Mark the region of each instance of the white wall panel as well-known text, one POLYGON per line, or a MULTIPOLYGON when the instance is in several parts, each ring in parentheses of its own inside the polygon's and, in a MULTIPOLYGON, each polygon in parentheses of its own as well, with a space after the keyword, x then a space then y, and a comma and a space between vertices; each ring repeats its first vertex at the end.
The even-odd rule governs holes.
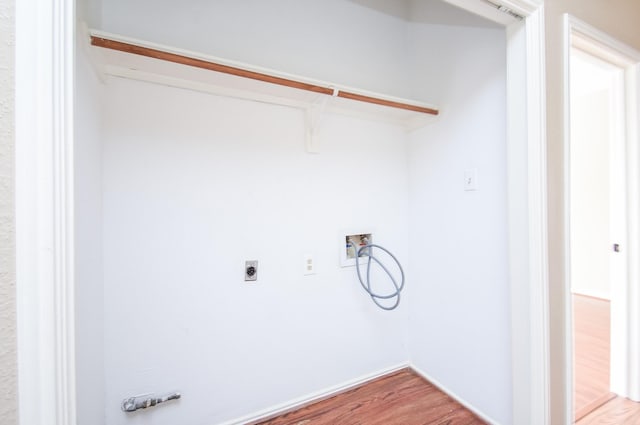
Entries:
POLYGON ((411 307, 409 326, 411 362, 463 400, 499 423, 509 423, 511 415, 510 334, 506 196, 506 115, 505 30, 413 25, 410 32, 413 80, 415 89, 430 94, 441 107, 443 113, 437 122, 413 133, 410 138, 410 268, 411 284, 408 289, 411 307), (478 191, 465 191, 463 185, 464 171, 476 168, 478 191))
POLYGON ((405 264, 407 260, 408 175, 403 131, 396 127, 331 115, 323 117, 321 154, 314 155, 304 152, 303 114, 300 110, 226 98, 112 78, 108 83, 104 139, 104 227, 106 412, 108 424, 141 423, 152 417, 155 424, 214 423, 238 417, 407 361, 405 330, 408 310, 405 302, 394 312, 379 311, 358 285, 353 268, 339 268, 337 231, 358 226, 374 227, 376 240, 393 250, 405 264), (184 399, 140 415, 125 415, 115 407, 126 395, 181 390, 184 399), (258 283, 243 282, 244 260, 259 260, 258 283), (303 277, 304 254, 314 253, 318 274, 303 277))

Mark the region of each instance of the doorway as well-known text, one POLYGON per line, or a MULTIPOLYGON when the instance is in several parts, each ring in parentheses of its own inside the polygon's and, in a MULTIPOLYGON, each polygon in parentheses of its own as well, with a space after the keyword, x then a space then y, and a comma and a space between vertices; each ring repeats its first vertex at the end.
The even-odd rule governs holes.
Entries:
POLYGON ((632 231, 636 223, 634 211, 637 203, 635 192, 637 164, 634 154, 637 144, 635 128, 637 123, 635 83, 637 78, 634 61, 612 40, 605 35, 570 21, 570 41, 567 54, 569 87, 568 99, 570 136, 567 145, 567 191, 569 239, 568 258, 568 292, 572 315, 571 339, 573 375, 573 418, 578 424, 588 423, 595 413, 601 415, 612 398, 632 398, 637 377, 633 375, 634 341, 633 335, 635 306, 630 301, 635 288, 633 284, 635 239, 632 231))
POLYGON ((625 198, 617 193, 624 187, 624 182, 617 182, 616 170, 623 169, 622 158, 617 152, 620 146, 624 147, 624 90, 623 69, 574 47, 571 50, 570 78, 571 82, 570 103, 571 110, 570 173, 571 290, 573 305, 574 335, 574 418, 578 420, 613 397, 610 391, 611 327, 611 292, 621 284, 613 281, 625 277, 616 268, 615 255, 620 254, 612 248, 620 245, 615 233, 623 233, 624 216, 620 203, 615 201, 625 198))

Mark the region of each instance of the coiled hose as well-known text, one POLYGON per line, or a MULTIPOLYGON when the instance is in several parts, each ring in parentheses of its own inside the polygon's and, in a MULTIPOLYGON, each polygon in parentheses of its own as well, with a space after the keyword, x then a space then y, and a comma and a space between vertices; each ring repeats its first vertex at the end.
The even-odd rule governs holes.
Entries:
POLYGON ((387 310, 393 310, 399 305, 400 299, 400 295, 405 283, 405 277, 403 269, 400 263, 397 259, 390 251, 383 247, 378 245, 370 243, 359 248, 355 254, 357 275, 363 289, 368 293, 375 304, 382 309, 387 310), (371 288, 371 267, 372 261, 375 261, 384 271, 389 277, 396 291, 389 294, 379 294, 374 292, 371 288), (377 259, 373 254, 373 248, 380 249, 390 256, 395 262, 400 270, 401 278, 400 285, 396 280, 384 264, 377 259), (360 267, 360 256, 364 256, 368 257, 367 263, 366 280, 362 277, 360 267), (380 300, 392 299, 395 298, 395 302, 389 306, 381 304, 380 300))

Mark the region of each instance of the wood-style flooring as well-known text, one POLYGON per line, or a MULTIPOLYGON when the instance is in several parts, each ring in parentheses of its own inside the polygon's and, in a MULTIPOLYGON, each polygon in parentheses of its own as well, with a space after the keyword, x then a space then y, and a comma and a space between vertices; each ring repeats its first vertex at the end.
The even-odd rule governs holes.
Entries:
POLYGON ((576 422, 576 425, 636 425, 640 424, 640 404, 621 397, 617 397, 606 403, 576 422))
POLYGON ((574 308, 574 332, 575 376, 574 398, 576 425, 640 425, 640 404, 615 395, 609 392, 610 348, 610 305, 609 301, 577 295, 573 294, 574 308))
POLYGON ((573 299, 574 325, 574 416, 576 421, 614 397, 609 391, 610 349, 610 301, 574 294, 573 299))
POLYGON ((258 423, 262 425, 479 425, 485 422, 410 369, 404 369, 368 382, 330 398, 310 404, 298 409, 258 423))

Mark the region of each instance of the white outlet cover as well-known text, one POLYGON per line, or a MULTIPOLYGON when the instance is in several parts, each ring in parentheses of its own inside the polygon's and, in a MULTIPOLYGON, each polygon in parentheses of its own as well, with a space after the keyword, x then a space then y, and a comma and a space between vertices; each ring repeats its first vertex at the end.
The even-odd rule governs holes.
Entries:
POLYGON ((316 268, 314 256, 310 254, 306 254, 304 257, 303 268, 303 274, 306 275, 311 275, 316 274, 316 268))

